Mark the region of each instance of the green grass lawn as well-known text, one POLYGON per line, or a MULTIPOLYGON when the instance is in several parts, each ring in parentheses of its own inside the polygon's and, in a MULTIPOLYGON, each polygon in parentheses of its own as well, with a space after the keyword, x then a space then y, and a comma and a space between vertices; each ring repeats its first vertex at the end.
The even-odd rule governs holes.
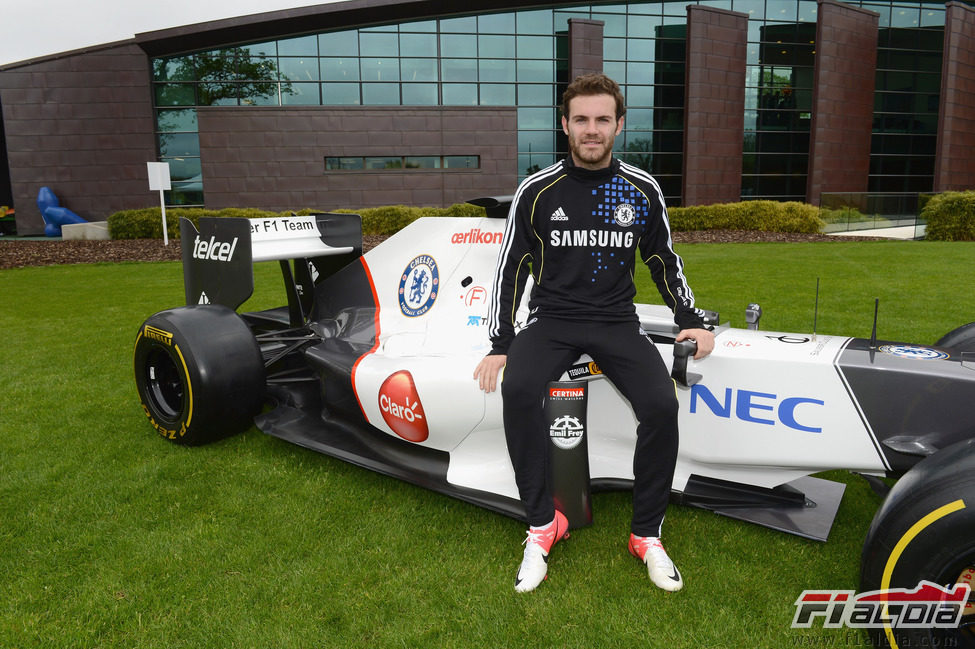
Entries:
MULTIPOLYGON (((152 432, 139 406, 132 374, 132 347, 138 326, 150 313, 182 303, 181 266, 177 263, 67 266, 0 271, 2 358, 0 387, 0 647, 316 648, 321 647, 780 647, 814 644, 862 644, 866 638, 842 629, 790 630, 795 600, 803 589, 856 589, 860 545, 879 500, 861 478, 837 472, 828 475, 849 484, 829 542, 817 543, 689 508, 671 506, 665 528, 668 548, 685 575, 686 588, 673 595, 654 589, 640 565, 625 553, 631 501, 625 492, 594 495, 595 525, 578 531, 552 554, 549 580, 531 595, 512 591, 525 528, 520 523, 251 431, 208 447, 188 449, 171 445, 152 432)), ((679 249, 701 306, 722 311, 722 319, 743 327, 745 305, 755 300, 764 307, 763 330, 811 331, 816 277, 820 277, 819 332, 869 336, 875 296, 881 299, 879 333, 882 338, 931 343, 952 327, 975 320, 975 243, 690 244, 679 249)), ((258 267, 259 291, 251 308, 274 305, 280 283, 274 263, 258 267)), ((639 274, 643 301, 655 301, 647 272, 639 274)))

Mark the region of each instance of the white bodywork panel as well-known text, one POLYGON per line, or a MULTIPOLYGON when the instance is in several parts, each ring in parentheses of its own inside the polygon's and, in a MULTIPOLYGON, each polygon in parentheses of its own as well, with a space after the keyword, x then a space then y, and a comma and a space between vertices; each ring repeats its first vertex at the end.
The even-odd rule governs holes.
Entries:
MULTIPOLYGON (((518 498, 504 439, 500 393, 483 394, 471 374, 490 347, 486 323, 490 293, 505 221, 500 219, 421 219, 382 244, 381 254, 364 255, 379 306, 379 341, 374 351, 359 360, 352 378, 364 416, 376 428, 417 443, 450 453, 449 483, 518 498), (384 393, 384 383, 407 369, 413 383, 408 392, 384 393), (395 430, 407 409, 413 428, 395 430), (415 431, 420 412, 427 431, 415 431)), ((687 371, 703 377, 692 388, 680 387, 680 450, 673 488, 681 492, 691 474, 771 488, 811 473, 840 466, 866 472, 884 471, 883 459, 834 365, 848 338, 734 329, 718 327, 714 352, 701 362, 689 361, 687 371)), ((590 474, 593 480, 605 478, 631 479, 636 423, 630 407, 607 378, 598 375, 589 379, 588 421, 590 474)), ((637 305, 643 329, 664 338, 676 334, 670 309, 657 305, 637 305)), ((672 346, 656 343, 667 367, 672 365, 672 346)))

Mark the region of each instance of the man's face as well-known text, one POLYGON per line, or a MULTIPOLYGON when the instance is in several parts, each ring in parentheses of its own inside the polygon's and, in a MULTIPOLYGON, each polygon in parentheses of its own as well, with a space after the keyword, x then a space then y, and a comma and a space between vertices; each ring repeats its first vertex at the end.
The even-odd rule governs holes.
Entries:
POLYGON ((623 128, 623 118, 616 120, 616 103, 611 95, 602 94, 587 96, 577 96, 570 100, 568 117, 562 116, 562 128, 568 137, 570 150, 575 164, 580 167, 591 169, 599 169, 608 166, 611 158, 614 140, 623 128))

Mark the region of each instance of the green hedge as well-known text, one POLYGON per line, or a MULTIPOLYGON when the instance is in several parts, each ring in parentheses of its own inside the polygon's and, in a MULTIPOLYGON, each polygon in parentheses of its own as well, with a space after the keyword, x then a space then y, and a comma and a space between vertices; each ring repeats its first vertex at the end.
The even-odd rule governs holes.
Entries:
POLYGON ((925 238, 929 240, 950 241, 975 241, 975 191, 969 191, 960 192, 946 192, 932 197, 926 204, 921 212, 921 218, 927 221, 925 238))
POLYGON ((819 217, 817 207, 799 202, 780 202, 768 200, 756 200, 736 203, 715 204, 703 206, 675 207, 668 210, 672 230, 677 231, 706 230, 715 230, 719 229, 782 232, 815 233, 822 231, 824 223, 819 217))
MULTIPOLYGON (((672 230, 677 231, 721 229, 813 233, 822 231, 824 223, 819 217, 817 207, 801 203, 760 200, 735 203, 670 208, 669 213, 672 230)), ((362 217, 363 233, 367 235, 392 235, 418 218, 433 216, 468 217, 484 217, 486 212, 483 208, 461 202, 446 208, 414 207, 399 205, 354 210, 348 209, 332 210, 341 213, 357 213, 362 217)), ((162 238, 160 207, 115 212, 108 219, 110 237, 116 239, 162 238)), ((270 218, 295 213, 301 215, 323 210, 306 209, 279 213, 247 208, 228 208, 220 210, 211 210, 199 208, 172 208, 167 211, 167 230, 170 238, 179 238, 179 217, 187 217, 198 227, 199 217, 212 217, 270 218)))
MULTIPOLYGON (((356 210, 344 209, 331 211, 343 213, 356 213, 362 217, 363 233, 367 235, 391 235, 418 218, 430 216, 475 217, 485 217, 485 209, 465 203, 443 208, 393 206, 356 210)), ((141 239, 145 238, 162 239, 162 231, 161 210, 158 206, 117 212, 108 217, 109 234, 112 239, 141 239)), ((226 208, 218 211, 200 208, 172 208, 167 210, 167 229, 169 238, 179 239, 179 218, 188 218, 198 228, 200 217, 223 217, 270 218, 294 214, 303 215, 326 211, 307 208, 297 211, 273 212, 249 208, 226 208)))
POLYGON ((357 213, 362 217, 363 235, 390 235, 394 234, 419 218, 426 217, 482 217, 487 216, 484 208, 465 203, 459 203, 446 208, 420 207, 410 207, 402 205, 390 206, 352 210, 341 209, 332 211, 336 212, 357 213))

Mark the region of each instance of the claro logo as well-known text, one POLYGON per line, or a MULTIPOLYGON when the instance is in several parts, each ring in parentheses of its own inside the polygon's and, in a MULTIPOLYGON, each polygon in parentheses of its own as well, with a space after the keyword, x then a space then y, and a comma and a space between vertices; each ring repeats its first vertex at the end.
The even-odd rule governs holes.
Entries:
POLYGON ((411 442, 422 442, 428 438, 429 431, 422 405, 419 399, 413 379, 410 373, 405 370, 400 370, 387 378, 380 387, 379 394, 379 405, 384 421, 397 435, 411 442))
POLYGON ((192 257, 196 259, 221 261, 222 262, 231 262, 238 240, 236 236, 231 243, 216 241, 215 236, 211 236, 209 240, 201 240, 198 235, 194 240, 192 257))

